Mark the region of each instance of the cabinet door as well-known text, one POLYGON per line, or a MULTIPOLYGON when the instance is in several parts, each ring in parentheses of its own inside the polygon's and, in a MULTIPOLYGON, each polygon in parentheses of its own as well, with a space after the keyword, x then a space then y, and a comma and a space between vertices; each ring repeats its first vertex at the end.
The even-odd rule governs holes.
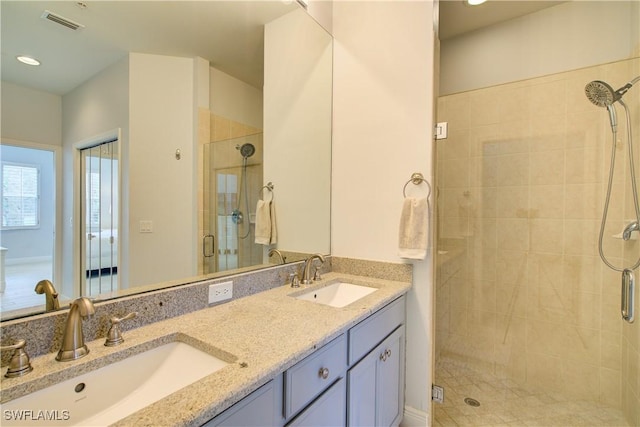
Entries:
POLYGON ((228 409, 205 424, 204 427, 232 426, 255 427, 275 426, 281 425, 279 420, 281 419, 280 410, 282 403, 282 381, 280 376, 261 387, 228 409))
POLYGON ((375 348, 348 372, 348 425, 354 427, 374 426, 385 427, 398 425, 402 418, 404 401, 404 326, 400 326, 394 332, 375 348))
POLYGON ((398 425, 402 418, 404 401, 404 326, 401 326, 378 347, 376 377, 376 426, 389 426, 398 425))
POLYGON ((348 372, 348 397, 347 402, 348 426, 375 426, 376 404, 376 375, 374 374, 377 368, 377 353, 373 350, 369 355, 362 360, 348 372))
POLYGON ((346 410, 346 391, 345 380, 341 378, 291 422, 286 427, 300 427, 329 426, 336 427, 345 426, 346 410))

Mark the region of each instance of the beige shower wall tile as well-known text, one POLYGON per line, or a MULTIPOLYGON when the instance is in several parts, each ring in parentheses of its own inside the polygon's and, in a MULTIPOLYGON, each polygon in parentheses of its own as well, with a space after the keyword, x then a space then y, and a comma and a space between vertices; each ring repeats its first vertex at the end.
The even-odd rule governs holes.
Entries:
POLYGON ((599 296, 601 292, 601 288, 599 280, 602 274, 603 265, 599 257, 595 256, 579 256, 565 255, 563 261, 562 280, 571 289, 578 291, 595 294, 599 296))
POLYGON ((565 115, 555 113, 550 115, 533 115, 530 124, 530 131, 529 148, 530 152, 564 149, 567 138, 567 119, 565 115))
POLYGON ((534 218, 563 218, 564 213, 565 189, 563 185, 533 185, 528 188, 530 193, 529 204, 530 210, 529 217, 534 218))
POLYGON ((498 165, 501 160, 497 157, 471 157, 469 164, 469 170, 470 184, 481 188, 494 187, 498 185, 498 165))
POLYGON ((608 369, 620 371, 622 368, 622 346, 621 344, 622 338, 620 334, 613 333, 605 331, 601 331, 601 361, 600 366, 608 369))
POLYGON ((528 120, 530 113, 530 104, 529 100, 531 95, 531 87, 520 87, 516 85, 506 85, 501 88, 499 109, 500 113, 500 122, 507 122, 517 120, 528 120))
POLYGON ((489 250, 497 248, 497 223, 495 218, 479 218, 474 221, 471 229, 474 237, 470 240, 472 250, 477 251, 489 250))
POLYGON ((530 172, 529 183, 532 185, 543 185, 564 184, 565 161, 564 150, 543 151, 534 152, 530 154, 530 172))
POLYGON ((499 102, 500 104, 500 95, 498 90, 492 88, 490 89, 478 90, 470 93, 469 98, 469 118, 470 126, 473 127, 480 125, 484 125, 498 123, 500 115, 499 102))
POLYGON ((571 109, 567 117, 567 130, 566 147, 570 148, 595 147, 604 148, 605 141, 611 143, 611 136, 608 115, 602 109, 595 107, 585 111, 577 111, 571 109))
POLYGON ((447 159, 443 161, 444 172, 443 185, 444 188, 469 188, 469 174, 468 159, 447 159))
POLYGON ((564 253, 571 255, 579 255, 596 256, 598 252, 599 221, 595 220, 565 220, 565 228, 564 253))
MULTIPOLYGON (((571 219, 599 219, 602 214, 602 207, 604 195, 602 193, 602 184, 568 184, 566 188, 565 217, 571 219)), ((619 215, 611 215, 615 218, 619 215)), ((610 205, 610 209, 614 206, 610 205)))
POLYGON ((497 201, 496 214, 498 218, 527 218, 529 215, 529 208, 528 204, 529 200, 529 186, 512 186, 510 187, 498 187, 497 192, 497 201))
POLYGON ((498 218, 497 223, 497 239, 498 247, 503 250, 526 251, 530 249, 529 228, 528 219, 520 219, 498 218))
POLYGON ((450 129, 465 129, 469 128, 469 93, 462 93, 460 94, 455 94, 447 97, 443 103, 443 108, 440 114, 443 121, 448 121, 450 129))
POLYGON ((498 282, 514 286, 526 285, 528 282, 527 272, 530 253, 526 251, 512 251, 499 247, 499 248, 496 254, 496 270, 498 282))
POLYGON ((496 312, 496 283, 493 281, 473 280, 471 284, 469 303, 468 306, 470 310, 479 311, 496 312))
POLYGON ((469 147, 469 154, 472 156, 491 156, 499 154, 497 148, 497 141, 499 141, 500 127, 497 123, 488 125, 475 126, 470 129, 468 137, 469 147))
POLYGON ((603 181, 603 170, 602 151, 598 148, 588 148, 567 149, 566 154, 566 162, 565 183, 572 184, 598 183, 603 181))
POLYGON ((225 140, 231 138, 231 121, 223 117, 211 114, 211 129, 210 127, 211 134, 211 141, 214 142, 225 140))
POLYGON ((521 154, 517 154, 500 156, 497 166, 497 186, 510 186, 527 185, 529 178, 529 156, 526 152, 521 154))
POLYGON ((441 152, 441 160, 462 158, 467 159, 470 154, 470 131, 467 129, 451 129, 449 131, 447 139, 442 140, 438 140, 438 148, 441 152))
POLYGON ((531 106, 531 111, 532 115, 536 115, 549 116, 554 114, 558 114, 565 111, 567 106, 567 82, 563 79, 548 81, 535 84, 531 86, 529 101, 531 106))
POLYGON ((554 253, 560 255, 563 253, 564 229, 564 224, 562 220, 554 219, 532 219, 530 222, 530 231, 531 229, 530 244, 531 250, 535 252, 554 253))

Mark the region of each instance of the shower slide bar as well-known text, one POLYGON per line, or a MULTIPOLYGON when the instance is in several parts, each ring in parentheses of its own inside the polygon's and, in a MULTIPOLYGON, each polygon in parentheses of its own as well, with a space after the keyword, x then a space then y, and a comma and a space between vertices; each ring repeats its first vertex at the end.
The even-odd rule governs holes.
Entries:
POLYGON ((634 317, 635 283, 633 271, 629 269, 625 269, 622 274, 622 282, 621 305, 621 310, 622 318, 629 323, 634 323, 634 317))

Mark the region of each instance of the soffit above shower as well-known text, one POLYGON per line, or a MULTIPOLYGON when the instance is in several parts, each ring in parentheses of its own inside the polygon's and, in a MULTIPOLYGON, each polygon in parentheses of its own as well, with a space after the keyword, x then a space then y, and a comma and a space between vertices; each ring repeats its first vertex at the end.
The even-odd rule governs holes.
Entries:
POLYGON ((444 40, 485 27, 532 13, 550 7, 567 2, 565 1, 540 1, 536 0, 532 1, 526 0, 489 0, 481 5, 477 6, 467 6, 463 0, 440 0, 439 7, 440 11, 439 34, 439 39, 444 40))

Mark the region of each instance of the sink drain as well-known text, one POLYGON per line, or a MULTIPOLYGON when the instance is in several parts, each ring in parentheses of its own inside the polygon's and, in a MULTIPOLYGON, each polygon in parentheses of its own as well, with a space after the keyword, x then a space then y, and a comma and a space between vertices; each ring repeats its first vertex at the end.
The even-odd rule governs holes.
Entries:
POLYGON ((474 407, 478 407, 480 406, 480 402, 472 398, 467 397, 467 398, 464 399, 464 402, 468 405, 474 407))

